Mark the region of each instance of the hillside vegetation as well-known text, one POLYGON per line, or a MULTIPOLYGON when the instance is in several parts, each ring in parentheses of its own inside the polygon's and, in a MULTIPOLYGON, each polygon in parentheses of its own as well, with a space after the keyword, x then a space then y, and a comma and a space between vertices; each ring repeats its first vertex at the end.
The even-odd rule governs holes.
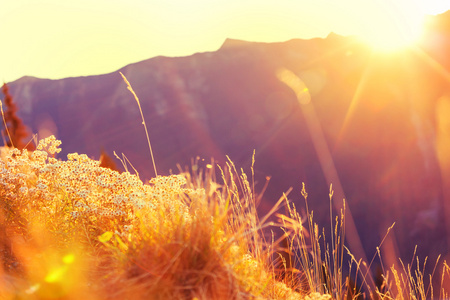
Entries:
MULTIPOLYGON (((2 149, 0 189, 2 222, 1 239, 3 268, 0 294, 2 299, 145 299, 246 299, 250 298, 273 299, 299 299, 321 288, 311 286, 309 290, 299 294, 290 289, 295 280, 278 282, 274 264, 270 263, 274 250, 271 244, 262 239, 261 230, 263 226, 257 219, 254 194, 244 173, 239 175, 231 164, 223 173, 224 182, 218 184, 213 178, 213 171, 157 177, 144 184, 138 177, 127 172, 120 173, 99 166, 99 161, 75 153, 69 155, 66 162, 53 157, 60 151, 60 142, 52 136, 38 142, 37 150, 31 152, 7 148, 2 149)), ((313 298, 329 298, 312 293, 313 298)))
MULTIPOLYGON (((335 217, 330 210, 331 228, 326 230, 313 223, 313 212, 309 211, 307 203, 308 196, 304 183, 301 193, 306 203, 305 215, 301 215, 288 197, 289 191, 282 195, 268 214, 260 218, 256 208, 261 198, 255 190, 253 157, 250 178, 230 160, 222 167, 213 162, 201 168, 198 160, 189 168, 168 176, 158 176, 148 134, 147 139, 156 177, 144 183, 126 159, 120 159, 126 172, 119 172, 84 154, 70 153, 65 161, 55 157, 61 150, 61 142, 52 135, 29 147, 23 142, 21 150, 14 147, 24 136, 19 139, 10 131, 2 108, 2 116, 11 145, 0 149, 0 299, 277 299, 445 299, 449 296, 444 284, 450 275, 450 268, 445 261, 437 268, 437 261, 432 274, 425 274, 426 259, 422 265, 417 257, 399 270, 393 266, 384 270, 374 279, 371 274, 371 263, 353 256, 345 246, 345 208, 335 217), (279 213, 281 206, 287 214, 279 213)), ((140 107, 139 100, 125 77, 125 81, 140 107)), ((330 205, 334 193, 330 186, 330 205)), ((147 131, 142 111, 142 123, 147 131)))
MULTIPOLYGON (((100 162, 76 153, 69 154, 65 162, 54 157, 60 150, 60 142, 52 136, 39 142, 35 151, 2 148, 0 189, 1 209, 0 246, 2 261, 0 299, 301 299, 358 298, 364 293, 367 298, 404 299, 448 298, 445 289, 433 289, 424 283, 432 278, 407 266, 402 270, 389 270, 383 277, 383 284, 373 289, 363 268, 365 264, 346 254, 343 244, 345 224, 343 217, 337 218, 331 244, 325 243, 325 231, 321 232, 312 221, 312 213, 303 219, 286 196, 281 197, 270 214, 275 213, 282 204, 288 208, 289 216, 277 214, 280 224, 267 223, 267 216, 259 220, 256 213, 256 197, 252 182, 230 162, 221 172, 221 180, 215 178, 215 166, 208 164, 206 169, 153 178, 144 184, 137 175, 126 172, 121 173, 100 166, 100 162), (270 226, 283 228, 285 234, 283 240, 266 240, 263 234, 270 226), (343 266, 349 264, 354 266, 349 276, 343 274, 343 266), (349 279, 366 278, 355 283, 349 279)), ((449 271, 448 265, 444 263, 442 281, 449 271)), ((301 194, 308 198, 304 186, 301 194)))

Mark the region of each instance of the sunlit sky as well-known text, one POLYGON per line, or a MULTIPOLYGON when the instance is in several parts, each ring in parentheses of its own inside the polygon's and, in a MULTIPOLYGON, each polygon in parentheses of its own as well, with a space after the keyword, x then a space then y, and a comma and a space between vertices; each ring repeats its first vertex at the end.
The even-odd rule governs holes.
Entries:
POLYGON ((227 38, 266 42, 285 41, 294 38, 326 37, 330 32, 346 35, 357 35, 373 41, 385 39, 389 35, 391 40, 416 31, 424 14, 438 14, 450 9, 450 0, 280 0, 274 1, 252 0, 25 0, 0 0, 0 81, 10 82, 26 75, 53 79, 106 73, 114 71, 128 64, 160 55, 169 56, 186 56, 197 52, 216 51, 227 38))

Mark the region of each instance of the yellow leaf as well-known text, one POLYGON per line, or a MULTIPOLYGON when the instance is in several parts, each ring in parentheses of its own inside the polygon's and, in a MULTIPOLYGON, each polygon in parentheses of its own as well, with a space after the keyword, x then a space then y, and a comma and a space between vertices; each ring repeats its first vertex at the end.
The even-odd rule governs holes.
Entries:
POLYGON ((98 237, 99 241, 103 243, 105 243, 109 241, 112 237, 113 236, 113 232, 109 231, 108 231, 104 233, 98 237))

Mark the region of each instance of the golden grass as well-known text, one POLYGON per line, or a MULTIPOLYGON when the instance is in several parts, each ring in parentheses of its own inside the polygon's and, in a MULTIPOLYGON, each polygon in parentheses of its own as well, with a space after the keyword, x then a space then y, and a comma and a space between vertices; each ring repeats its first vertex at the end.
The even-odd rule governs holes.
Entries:
MULTIPOLYGON (((259 220, 256 211, 254 185, 242 170, 238 172, 231 160, 221 172, 221 180, 216 180, 214 163, 202 171, 195 165, 196 172, 184 170, 177 175, 159 176, 146 183, 128 172, 121 173, 97 166, 100 162, 78 154, 69 154, 66 162, 51 157, 59 151, 60 142, 53 137, 41 140, 34 152, 3 148, 0 163, 2 176, 0 180, 1 214, 0 241, 2 260, 0 299, 275 299, 352 299, 364 294, 369 298, 406 299, 448 298, 448 292, 442 288, 433 289, 424 283, 434 274, 424 275, 424 267, 414 270, 410 264, 401 270, 392 269, 385 273, 385 290, 365 291, 366 283, 351 283, 358 275, 367 276, 363 263, 348 255, 344 243, 345 221, 343 212, 336 217, 331 234, 331 245, 326 240, 324 230, 320 230, 306 204, 307 218, 301 216, 286 195, 281 197, 270 213, 277 215, 280 225, 269 223, 267 215, 259 220), (280 226, 286 234, 278 240, 265 241, 263 231, 275 225, 280 226), (343 263, 349 263, 351 277, 343 274, 343 263), (288 215, 276 214, 281 204, 287 207, 288 215)), ((448 265, 444 261, 441 281, 450 273, 448 265)), ((307 200, 307 192, 303 185, 302 195, 307 200)))
POLYGON ((231 161, 222 172, 223 180, 220 184, 213 180, 215 172, 213 167, 200 172, 157 177, 144 184, 138 177, 127 172, 121 173, 100 167, 98 161, 90 159, 85 155, 69 154, 67 161, 56 160, 53 155, 60 151, 60 143, 53 136, 40 141, 35 152, 4 148, 0 165, 2 175, 0 182, 1 212, 2 216, 1 239, 4 283, 0 288, 2 299, 38 299, 51 298, 78 299, 82 298, 97 299, 236 299, 260 298, 265 299, 300 299, 301 295, 276 280, 271 262, 273 247, 268 247, 262 236, 262 224, 258 221, 254 199, 254 192, 245 174, 237 172, 231 161))
MULTIPOLYGON (((441 283, 437 288, 431 284, 435 272, 425 276, 425 261, 421 269, 418 258, 416 269, 411 263, 399 270, 393 267, 384 272, 381 286, 371 285, 370 263, 356 259, 345 246, 345 210, 333 217, 330 205, 330 237, 313 222, 313 212, 308 209, 306 189, 304 183, 301 192, 306 204, 306 216, 301 216, 292 201, 288 199, 289 191, 278 200, 269 214, 259 219, 256 208, 257 199, 253 177, 253 159, 251 180, 230 161, 222 168, 211 163, 203 171, 195 160, 192 167, 170 176, 157 176, 144 184, 137 175, 126 172, 121 173, 100 166, 100 162, 89 158, 85 154, 70 153, 65 161, 55 159, 61 143, 52 136, 40 141, 35 152, 2 147, 0 161, 0 299, 274 299, 410 299, 449 298, 444 282, 450 278, 450 268, 444 260, 440 273, 441 283), (267 239, 264 234, 280 227, 284 235, 267 239), (281 206, 286 206, 287 215, 277 213, 281 206), (276 224, 269 221, 275 217, 279 220, 276 224), (216 166, 221 176, 216 179, 216 166)), ((156 169, 149 139, 147 135, 155 173, 156 169)), ((129 89, 140 104, 137 96, 126 80, 129 89)), ((330 204, 334 192, 330 186, 330 204)))

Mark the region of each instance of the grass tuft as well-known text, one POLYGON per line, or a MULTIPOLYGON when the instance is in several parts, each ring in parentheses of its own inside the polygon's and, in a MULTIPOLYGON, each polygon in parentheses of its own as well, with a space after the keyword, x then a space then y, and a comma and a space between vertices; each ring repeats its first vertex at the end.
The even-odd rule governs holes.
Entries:
MULTIPOLYGON (((211 162, 205 169, 199 168, 196 160, 191 168, 169 176, 158 176, 147 130, 138 98, 125 77, 121 74, 138 103, 145 129, 156 176, 148 182, 142 182, 137 175, 127 172, 126 156, 122 159, 126 172, 120 173, 83 154, 70 153, 64 161, 56 158, 62 143, 53 136, 41 140, 34 151, 3 147, 0 152, 0 299, 275 299, 444 299, 450 298, 445 283, 450 279, 450 268, 446 262, 436 263, 431 274, 425 274, 426 258, 421 266, 417 256, 406 266, 401 262, 402 269, 383 268, 378 285, 372 285, 371 268, 374 259, 369 263, 353 256, 345 244, 345 203, 337 216, 332 214, 333 189, 330 185, 330 232, 320 228, 313 220, 313 212, 308 209, 308 195, 304 183, 301 192, 305 202, 306 215, 302 216, 289 196, 290 190, 283 194, 268 214, 259 219, 256 207, 262 196, 255 191, 253 157, 250 178, 230 160, 222 167, 211 162), (440 287, 432 284, 438 273, 440 278, 440 287), (280 228, 283 235, 277 236, 272 232, 280 228), (287 214, 277 213, 284 205, 287 214)), ((378 246, 376 255, 382 260, 378 246)))

